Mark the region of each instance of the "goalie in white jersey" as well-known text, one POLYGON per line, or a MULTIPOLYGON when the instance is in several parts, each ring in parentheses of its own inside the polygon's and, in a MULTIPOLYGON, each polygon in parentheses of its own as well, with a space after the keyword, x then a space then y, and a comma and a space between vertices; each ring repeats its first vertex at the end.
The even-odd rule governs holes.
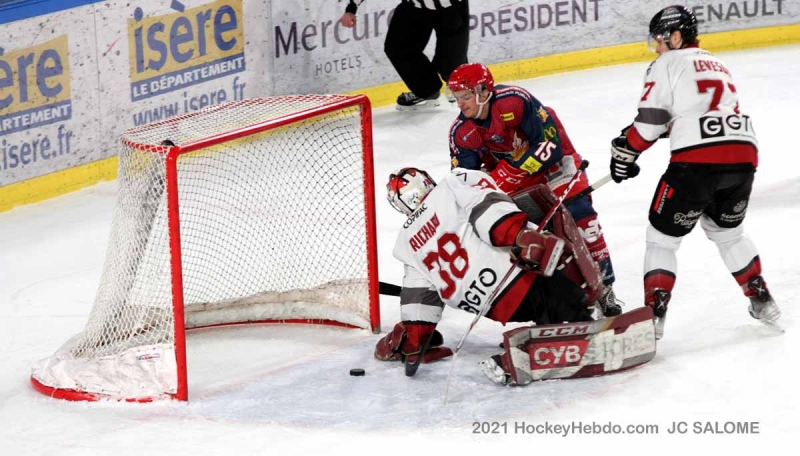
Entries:
POLYGON ((685 6, 669 6, 652 17, 649 29, 651 42, 659 56, 648 68, 637 116, 633 124, 612 141, 611 175, 617 183, 638 175, 639 169, 635 162, 639 155, 661 137, 670 137, 671 158, 669 167, 659 182, 650 208, 644 274, 645 304, 654 309, 657 338, 662 337, 667 308, 676 279, 677 263, 676 254, 683 236, 689 233, 698 221, 709 239, 715 242, 726 265, 750 301, 749 313, 755 318, 771 324, 781 316, 762 276, 760 260, 754 244, 743 232, 742 223, 745 217, 758 160, 757 140, 750 117, 742 110, 731 73, 721 60, 699 47, 697 37, 697 19, 685 6))
MULTIPOLYGON (((501 323, 533 321, 538 324, 586 321, 592 320, 589 304, 595 301, 602 289, 599 270, 584 245, 574 249, 574 241, 583 242, 572 218, 559 209, 556 214, 559 221, 569 220, 555 227, 555 234, 566 233, 562 238, 554 234, 539 233, 507 195, 499 189, 489 175, 479 171, 456 168, 437 185, 425 171, 414 168, 405 168, 391 175, 387 186, 388 198, 393 207, 408 217, 397 239, 393 255, 404 264, 404 277, 400 300, 402 321, 376 345, 375 356, 381 360, 416 360, 423 345, 430 338, 429 348, 423 355, 422 363, 451 356, 452 351, 443 345, 442 336, 435 329, 445 305, 477 314, 485 304, 492 306, 486 316, 501 323), (520 260, 491 303, 486 302, 512 265, 509 253, 520 260), (569 224, 566 230, 557 227, 569 224)), ((544 186, 540 186, 546 193, 553 194, 544 186)))

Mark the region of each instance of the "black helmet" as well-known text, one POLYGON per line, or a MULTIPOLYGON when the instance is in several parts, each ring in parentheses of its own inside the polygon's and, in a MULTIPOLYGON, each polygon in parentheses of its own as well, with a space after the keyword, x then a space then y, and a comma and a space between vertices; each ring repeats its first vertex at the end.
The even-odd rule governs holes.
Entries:
POLYGON ((676 30, 680 30, 682 35, 684 45, 694 44, 697 40, 698 30, 696 17, 687 7, 680 5, 673 5, 660 10, 651 20, 649 26, 649 31, 651 38, 658 35, 667 36, 676 30))

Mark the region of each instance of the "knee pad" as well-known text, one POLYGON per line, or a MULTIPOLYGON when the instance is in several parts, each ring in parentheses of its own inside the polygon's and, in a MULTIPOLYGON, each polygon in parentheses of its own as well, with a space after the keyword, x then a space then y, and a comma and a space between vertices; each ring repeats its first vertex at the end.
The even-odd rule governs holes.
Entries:
POLYGON ((671 250, 678 250, 682 241, 682 237, 677 237, 668 235, 661 232, 652 225, 648 226, 646 234, 646 243, 649 244, 671 250))
POLYGON ((702 215, 700 223, 702 228, 706 234, 707 238, 717 244, 724 244, 733 241, 742 236, 743 232, 743 224, 733 228, 723 228, 716 224, 711 218, 706 215, 702 215))

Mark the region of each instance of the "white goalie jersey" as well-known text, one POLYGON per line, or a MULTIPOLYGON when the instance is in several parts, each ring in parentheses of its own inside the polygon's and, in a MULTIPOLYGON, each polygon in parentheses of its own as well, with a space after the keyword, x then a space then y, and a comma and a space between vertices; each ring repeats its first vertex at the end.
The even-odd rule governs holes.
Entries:
POLYGON ((715 163, 743 163, 756 161, 757 140, 750 117, 740 109, 737 91, 730 72, 723 62, 709 52, 697 47, 689 47, 662 53, 648 68, 632 134, 628 134, 629 144, 636 150, 645 150, 663 134, 669 132, 673 162, 715 163))
MULTIPOLYGON (((405 264, 401 304, 401 320, 406 323, 435 324, 440 320, 444 304, 477 314, 511 267, 508 248, 493 245, 512 219, 519 220, 521 212, 506 194, 497 190, 494 181, 484 172, 456 168, 431 191, 417 210, 410 215, 398 236, 392 255, 405 264)), ((509 284, 523 271, 517 268, 505 284, 509 284)))

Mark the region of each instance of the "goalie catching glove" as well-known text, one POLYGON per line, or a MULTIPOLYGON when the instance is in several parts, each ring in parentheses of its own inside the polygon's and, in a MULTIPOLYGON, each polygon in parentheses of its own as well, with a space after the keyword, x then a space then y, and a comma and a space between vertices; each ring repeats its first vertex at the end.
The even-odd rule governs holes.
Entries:
POLYGON ((431 343, 423 356, 422 363, 427 363, 454 355, 451 349, 443 346, 443 336, 431 326, 415 325, 411 324, 407 326, 401 322, 396 324, 391 332, 377 342, 374 354, 376 359, 384 361, 392 361, 396 360, 414 363, 419 356, 421 349, 428 337, 432 337, 431 343))
POLYGON ((555 271, 558 265, 564 250, 565 244, 564 240, 559 238, 554 235, 539 232, 533 229, 523 228, 517 235, 514 248, 513 246, 510 253, 512 261, 518 261, 518 267, 540 273, 546 277, 550 277, 555 271))

